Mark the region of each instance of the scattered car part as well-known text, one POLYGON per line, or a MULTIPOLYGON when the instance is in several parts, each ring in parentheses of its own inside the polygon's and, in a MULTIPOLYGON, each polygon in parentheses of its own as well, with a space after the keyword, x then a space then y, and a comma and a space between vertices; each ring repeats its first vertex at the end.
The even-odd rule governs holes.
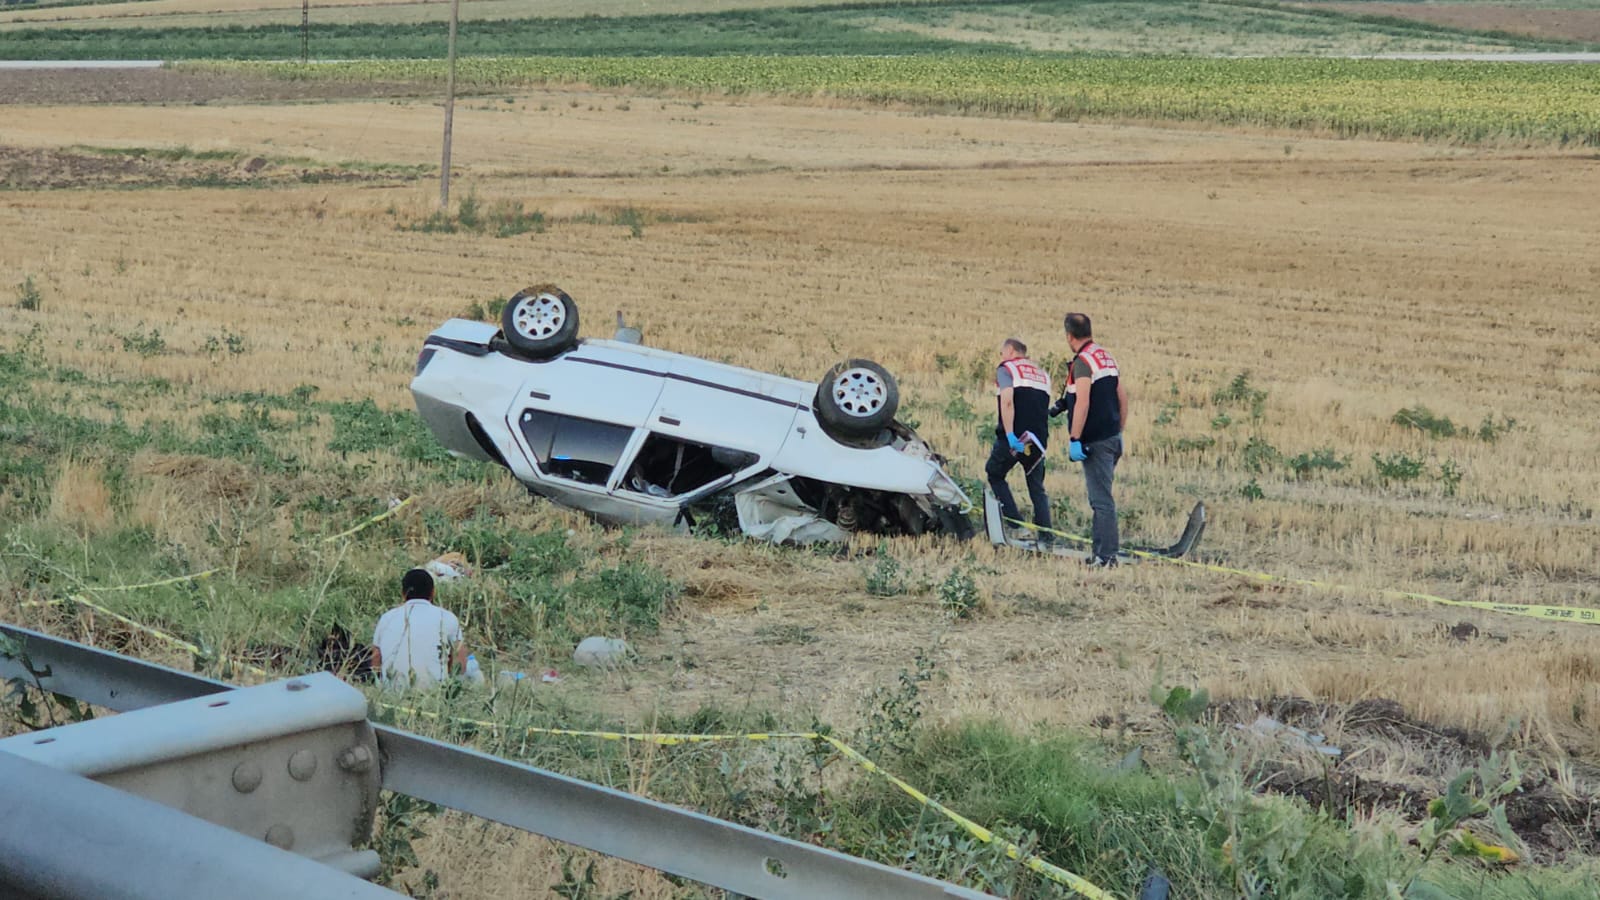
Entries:
MULTIPOLYGON (((1046 540, 1022 538, 1012 535, 1001 513, 999 504, 989 487, 984 488, 984 515, 986 534, 994 545, 1047 553, 1087 561, 1092 555, 1061 538, 1046 540)), ((1165 547, 1159 547, 1125 544, 1118 558, 1123 563, 1136 561, 1145 555, 1179 559, 1191 552, 1203 535, 1207 521, 1207 511, 1203 502, 1197 502, 1192 509, 1183 532, 1177 542, 1165 547)), ((1020 530, 1026 530, 1026 526, 1015 526, 1020 530)))

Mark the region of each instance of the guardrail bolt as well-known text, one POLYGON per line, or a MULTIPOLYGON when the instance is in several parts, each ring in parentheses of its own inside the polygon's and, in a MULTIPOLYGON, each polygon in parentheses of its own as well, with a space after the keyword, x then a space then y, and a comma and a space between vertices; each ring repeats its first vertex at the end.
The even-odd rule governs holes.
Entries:
POLYGON ((370 769, 372 764, 372 754, 366 746, 356 745, 343 750, 337 758, 337 764, 344 771, 357 774, 364 773, 370 769))
POLYGON ((291 850, 294 842, 294 835, 292 829, 287 824, 277 824, 269 828, 265 836, 266 842, 283 850, 291 850))
POLYGON ((247 794, 255 790, 260 784, 263 778, 263 773, 259 764, 252 761, 246 761, 237 765, 232 774, 232 784, 238 792, 247 794))
POLYGON ((310 780, 317 770, 317 758, 311 750, 303 749, 291 755, 288 761, 288 772, 295 780, 304 782, 310 780))

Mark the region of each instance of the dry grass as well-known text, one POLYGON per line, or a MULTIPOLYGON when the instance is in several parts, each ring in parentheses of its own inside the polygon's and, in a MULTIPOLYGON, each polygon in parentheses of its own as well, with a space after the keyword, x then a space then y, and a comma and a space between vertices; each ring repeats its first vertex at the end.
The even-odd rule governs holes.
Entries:
POLYGON ((49 514, 52 519, 85 535, 100 532, 112 523, 113 515, 110 492, 106 485, 104 466, 66 458, 58 468, 50 498, 49 514))
MULTIPOLYGON (((1086 724, 1099 716, 1140 715, 1156 668, 1229 698, 1293 694, 1333 702, 1392 697, 1422 719, 1488 732, 1517 717, 1529 741, 1595 760, 1592 631, 1377 596, 1376 589, 1401 585, 1469 599, 1600 605, 1600 471, 1593 464, 1600 381, 1593 285, 1600 272, 1600 171, 1578 156, 1465 151, 1431 146, 949 118, 856 110, 647 100, 579 91, 524 95, 505 111, 457 110, 458 189, 560 215, 625 207, 692 216, 648 225, 638 239, 620 226, 558 222, 546 232, 505 239, 397 231, 431 210, 425 186, 9 194, 0 229, 30 239, 0 244, 0 282, 33 272, 46 299, 39 313, 0 307, 0 330, 21 335, 37 324, 49 359, 94 373, 158 376, 199 389, 283 391, 315 383, 325 396, 403 406, 416 345, 433 323, 533 280, 557 280, 591 310, 627 309, 653 344, 812 378, 841 356, 874 356, 901 376, 907 411, 964 472, 976 473, 987 448, 945 409, 954 395, 988 418, 987 370, 996 339, 1017 332, 1046 354, 1064 355, 1060 314, 1085 309, 1123 365, 1136 403, 1119 493, 1143 537, 1169 538, 1197 494, 1214 510, 1206 548, 1233 563, 1351 585, 1355 590, 1278 589, 1190 570, 1146 565, 1090 576, 1060 563, 929 542, 892 542, 911 585, 906 597, 868 596, 865 560, 645 534, 630 551, 688 586, 682 611, 627 674, 571 677, 563 687, 620 714, 744 703, 851 724, 868 693, 929 646, 941 665, 930 714, 1086 724), (1327 446, 1353 458, 1350 469, 1304 480, 1242 471, 1238 454, 1250 434, 1291 453, 1327 446), (1421 402, 1468 425, 1491 413, 1518 419, 1499 442, 1430 438, 1388 423, 1395 410, 1421 402), (1460 494, 1377 482, 1369 454, 1402 451, 1462 466, 1460 494), (976 622, 953 624, 940 611, 936 585, 957 565, 974 571, 988 602, 976 622), (1267 396, 1259 425, 1237 406, 1222 427, 1211 395, 1244 369, 1267 396), (146 357, 123 351, 116 334, 159 327, 170 352, 146 357), (242 333, 250 349, 236 360, 201 352, 206 337, 242 333), (1210 451, 1177 451, 1163 440, 1214 436, 1210 451), (1441 631, 1465 618, 1483 633, 1462 644, 1441 631), (1267 497, 1248 503, 1239 489, 1255 476, 1267 497), (1170 402, 1172 424, 1152 424, 1170 402)), ((8 111, 4 140, 35 145, 234 142, 290 154, 428 160, 437 112, 420 104, 8 111)), ((154 456, 134 460, 136 516, 171 535, 254 502, 240 472, 213 462, 154 456)), ((418 503, 460 513, 486 498, 513 523, 568 515, 526 506, 515 487, 435 489, 418 503)), ((51 508, 90 528, 106 505, 69 461, 51 508)), ((458 878, 485 878, 482 896, 541 851, 523 839, 458 878)), ((126 416, 183 417, 166 398, 127 403, 126 416)), ((1074 471, 1058 464, 1049 489, 1084 507, 1074 471)), ((260 507, 267 529, 250 552, 271 553, 283 513, 260 507)), ((450 856, 480 852, 449 830, 434 840, 450 856)), ((370 474, 375 490, 407 488, 381 467, 370 474)), ((549 885, 548 862, 520 883, 549 885)))

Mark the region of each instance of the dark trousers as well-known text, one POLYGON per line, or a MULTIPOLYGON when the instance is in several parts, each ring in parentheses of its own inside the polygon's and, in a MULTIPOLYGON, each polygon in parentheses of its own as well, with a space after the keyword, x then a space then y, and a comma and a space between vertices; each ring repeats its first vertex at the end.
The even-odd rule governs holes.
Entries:
MULTIPOLYGON (((1013 467, 1024 462, 1024 457, 1013 455, 1004 437, 997 437, 985 468, 989 486, 999 503, 1002 515, 1010 526, 1022 521, 1021 515, 1011 491, 1006 481, 1006 477, 1013 467)), ((1046 461, 1040 458, 1025 478, 1033 510, 1033 523, 1044 530, 1051 528, 1051 518, 1049 498, 1044 488, 1046 461)), ((1047 531, 1041 531, 1036 535, 1041 542, 1049 542, 1053 536, 1047 531)))
POLYGON ((1112 489, 1115 467, 1122 454, 1123 438, 1119 435, 1083 444, 1086 457, 1082 464, 1085 476, 1087 497, 1093 513, 1092 544, 1095 557, 1103 559, 1116 558, 1120 548, 1117 514, 1112 489))

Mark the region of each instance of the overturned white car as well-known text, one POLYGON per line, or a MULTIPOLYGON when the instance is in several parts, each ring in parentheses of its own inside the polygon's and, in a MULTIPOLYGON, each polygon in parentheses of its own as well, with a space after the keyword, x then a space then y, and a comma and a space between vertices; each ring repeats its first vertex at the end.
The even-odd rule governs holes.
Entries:
POLYGON ((740 531, 755 538, 802 543, 845 539, 849 533, 973 535, 968 497, 943 468, 943 461, 909 428, 895 420, 899 390, 890 374, 873 362, 853 359, 837 365, 815 384, 640 346, 636 330, 619 328, 619 340, 579 340, 577 306, 554 285, 520 291, 504 307, 501 329, 478 321, 450 319, 426 338, 411 386, 420 414, 451 454, 505 465, 531 491, 614 524, 654 524, 688 528, 701 516, 736 517, 740 531))

